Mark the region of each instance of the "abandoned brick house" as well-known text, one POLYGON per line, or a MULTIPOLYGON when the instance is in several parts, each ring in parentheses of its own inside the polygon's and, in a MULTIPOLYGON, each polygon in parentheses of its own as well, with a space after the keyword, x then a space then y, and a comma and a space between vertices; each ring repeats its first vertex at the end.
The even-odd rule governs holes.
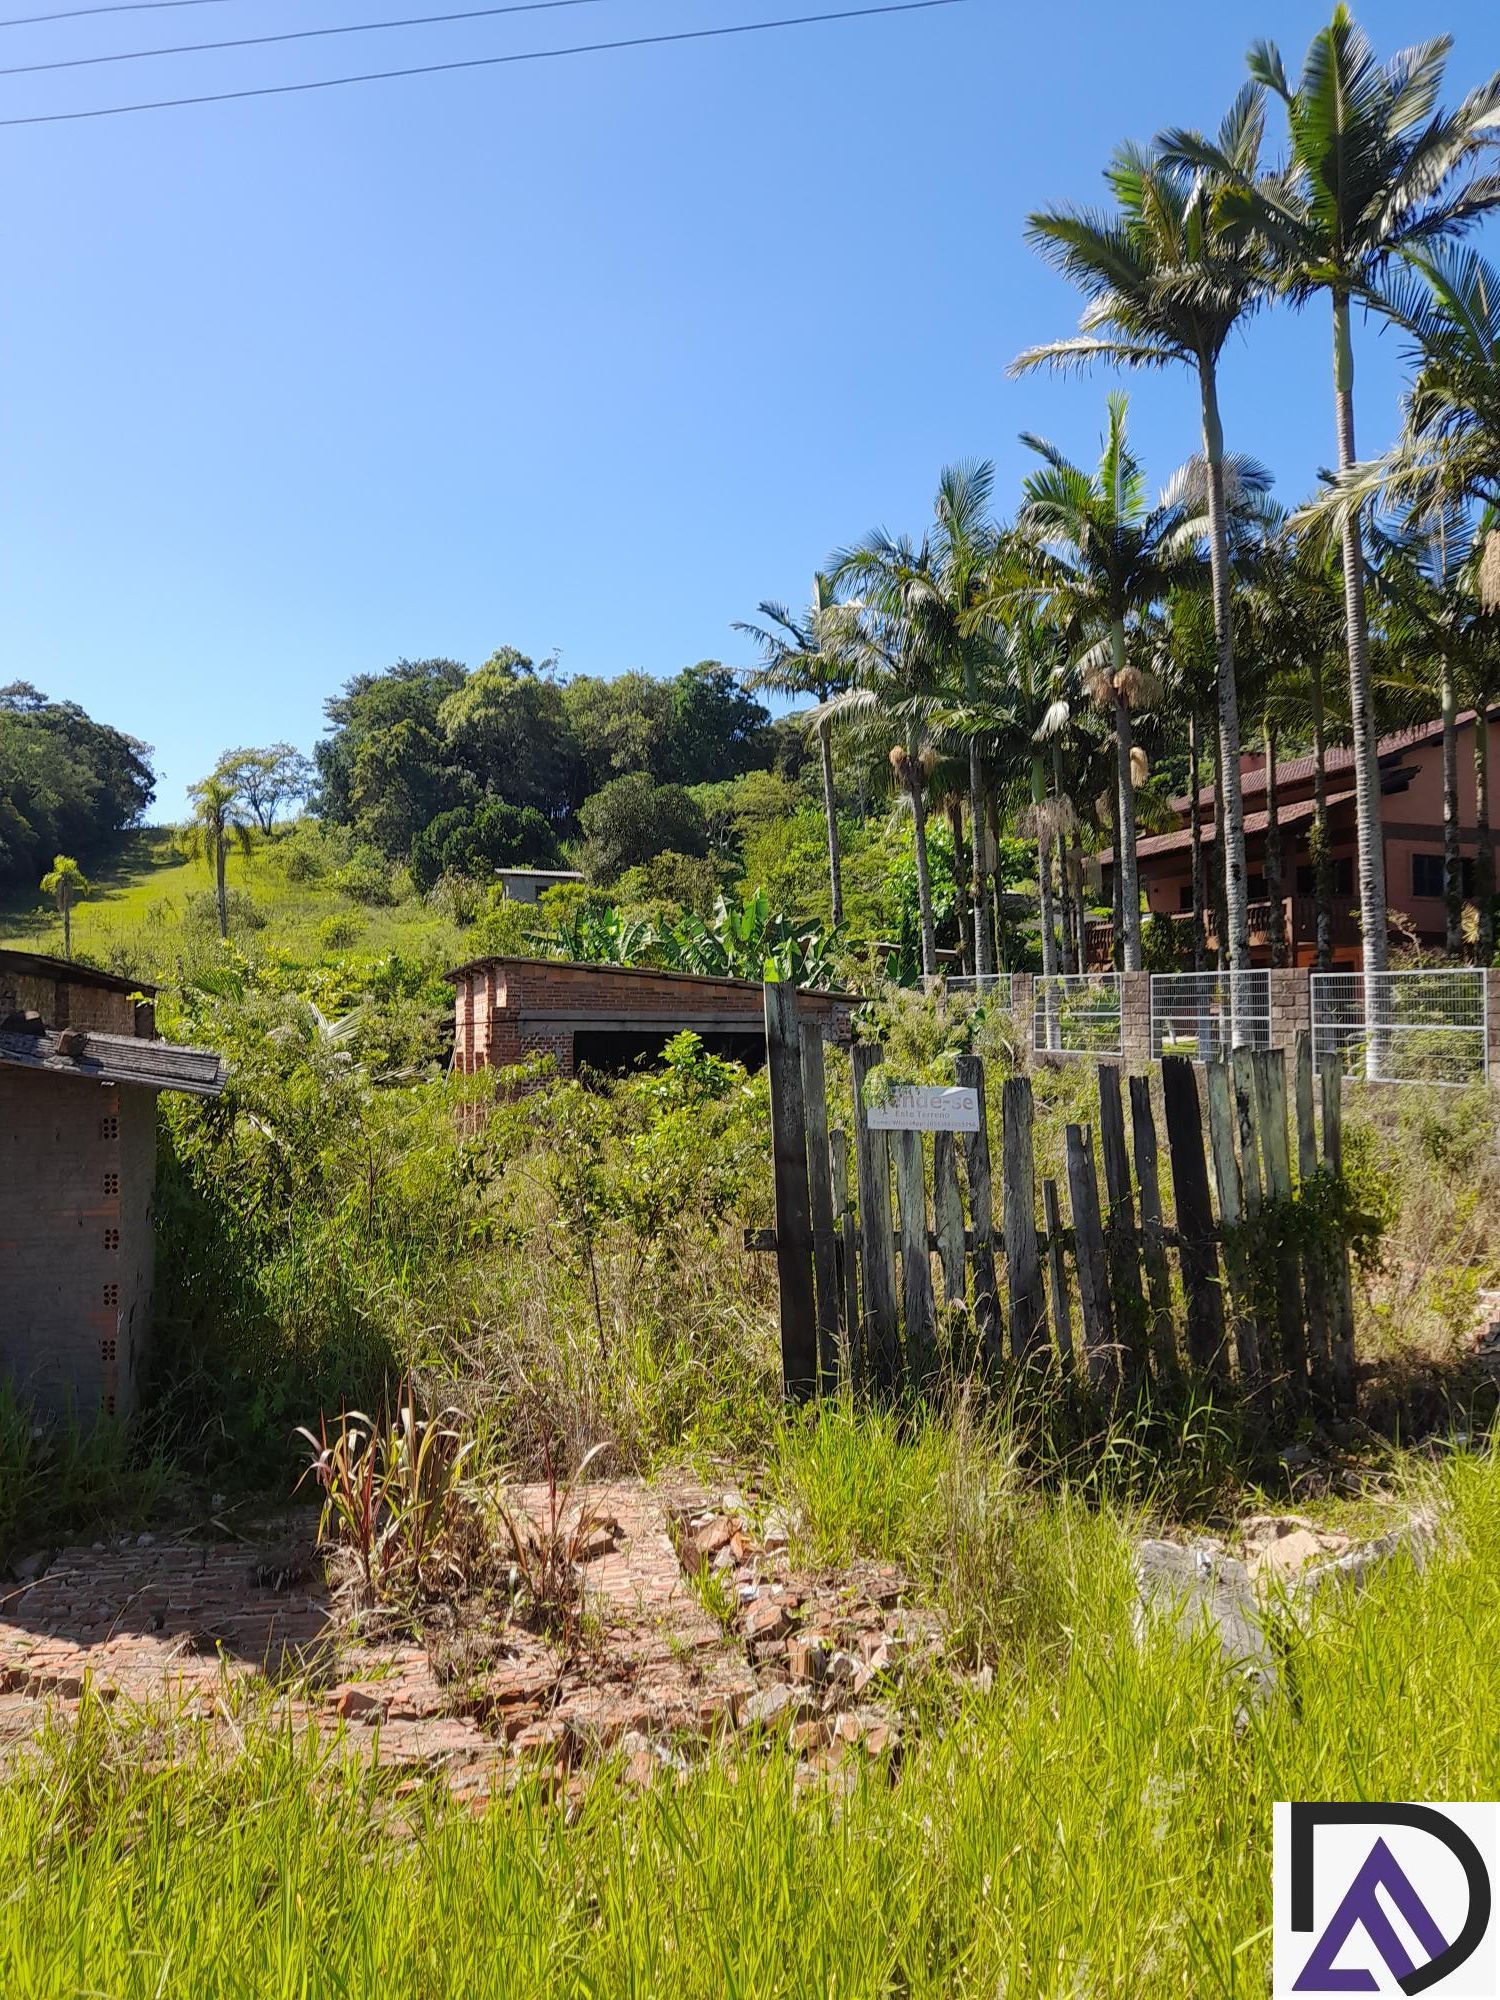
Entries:
MULTIPOLYGON (((1378 744, 1380 816, 1388 904, 1426 947, 1441 947, 1445 929, 1441 723, 1436 722, 1383 738, 1378 744)), ((1276 764, 1276 817, 1281 837, 1283 928, 1294 966, 1311 966, 1316 960, 1316 910, 1311 836, 1315 812, 1315 759, 1300 755, 1276 764)), ((1352 751, 1330 747, 1324 759, 1332 884, 1332 948, 1335 967, 1355 967, 1361 955, 1356 869, 1355 780, 1352 751)), ((1142 893, 1149 911, 1167 916, 1187 932, 1192 912, 1191 800, 1185 795, 1170 801, 1180 824, 1170 831, 1139 838, 1137 852, 1142 893)), ((1274 906, 1268 901, 1266 838, 1270 787, 1264 755, 1248 753, 1241 758, 1252 963, 1269 964, 1274 906)), ((1472 896, 1479 841, 1476 747, 1489 770, 1500 747, 1500 716, 1489 716, 1484 744, 1476 746, 1476 716, 1466 712, 1457 721, 1458 826, 1464 893, 1472 896)), ((1208 784, 1199 791, 1199 818, 1205 875, 1212 880, 1217 826, 1215 789, 1208 784)), ((1090 924, 1087 942, 1090 965, 1108 966, 1114 942, 1111 924, 1090 924)), ((1108 897, 1112 853, 1101 856, 1108 897)), ((1208 912, 1210 950, 1214 947, 1212 906, 1208 912)))
POLYGON ((165 1043, 155 1037, 153 988, 68 962, 0 948, 0 1370, 41 1416, 126 1412, 137 1395, 147 1347, 152 1284, 157 1095, 165 1089, 215 1097, 225 1086, 225 1065, 213 1052, 165 1043))
MULTIPOLYGON (((761 982, 643 968, 489 956, 469 962, 446 975, 456 988, 454 1067, 466 1072, 517 1065, 536 1055, 552 1056, 558 1073, 569 1078, 585 1068, 617 1073, 657 1054, 672 1035, 690 1029, 714 1052, 756 1065, 765 1058, 764 989, 761 982)), ((830 1038, 846 1036, 855 1000, 849 995, 804 990, 799 1003, 806 1018, 822 1021, 830 1038)))

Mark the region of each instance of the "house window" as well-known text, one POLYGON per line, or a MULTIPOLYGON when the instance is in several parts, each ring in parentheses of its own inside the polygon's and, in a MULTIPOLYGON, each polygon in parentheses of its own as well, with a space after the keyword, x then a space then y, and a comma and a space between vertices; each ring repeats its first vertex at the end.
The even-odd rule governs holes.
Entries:
POLYGON ((1178 894, 1178 906, 1179 912, 1191 912, 1193 905, 1193 894, 1192 887, 1190 883, 1180 886, 1178 894))
MULTIPOLYGON (((1439 899, 1445 896, 1445 858, 1442 854, 1416 853, 1412 857, 1412 894, 1416 896, 1439 899)), ((1462 897, 1469 898, 1474 895, 1476 862, 1473 857, 1460 857, 1460 884, 1462 897)))
MULTIPOLYGON (((1353 861, 1351 857, 1335 859, 1332 865, 1332 893, 1340 897, 1354 894, 1353 871, 1353 861)), ((1317 890, 1315 867, 1311 864, 1298 865, 1296 873, 1297 895, 1314 896, 1317 890)))

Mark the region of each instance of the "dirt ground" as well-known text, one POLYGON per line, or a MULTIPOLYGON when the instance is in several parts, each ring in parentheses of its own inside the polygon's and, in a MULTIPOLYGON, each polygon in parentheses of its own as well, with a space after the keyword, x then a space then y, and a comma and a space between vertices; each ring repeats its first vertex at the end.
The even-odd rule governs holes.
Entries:
MULTIPOLYGON (((678 1482, 651 1487, 632 1481, 596 1484, 576 1497, 595 1524, 582 1574, 585 1636, 568 1651, 513 1622, 478 1630, 441 1610, 398 1638, 350 1616, 327 1580, 310 1513, 198 1538, 151 1535, 39 1553, 20 1563, 0 1598, 0 1743, 15 1752, 46 1713, 67 1720, 89 1689, 102 1700, 229 1728, 245 1693, 265 1690, 295 1724, 343 1734, 344 1744, 386 1767, 443 1774, 456 1792, 481 1798, 539 1766, 570 1785, 604 1756, 621 1755, 628 1781, 645 1784, 724 1733, 790 1732, 809 1774, 834 1772, 848 1760, 900 1750, 893 1700, 902 1670, 940 1645, 934 1619, 909 1603, 904 1579, 892 1568, 864 1563, 830 1576, 794 1573, 774 1516, 754 1534, 742 1496, 678 1482), (713 1617, 693 1579, 711 1574, 713 1617)), ((507 1498, 534 1520, 545 1518, 546 1489, 522 1486, 507 1498)))

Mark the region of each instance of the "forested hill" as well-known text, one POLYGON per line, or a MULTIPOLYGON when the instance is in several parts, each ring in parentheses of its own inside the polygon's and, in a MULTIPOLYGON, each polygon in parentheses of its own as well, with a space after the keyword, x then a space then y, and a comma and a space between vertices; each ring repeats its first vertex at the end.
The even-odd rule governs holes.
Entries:
POLYGON ((0 888, 33 887, 59 851, 89 857, 109 851, 125 830, 139 824, 156 791, 149 747, 138 739, 92 719, 76 703, 51 700, 29 683, 19 681, 0 688, 0 888))
POLYGON ((403 660, 383 674, 357 676, 325 707, 331 731, 317 747, 318 811, 326 823, 344 825, 391 860, 408 862, 420 887, 446 873, 471 874, 509 863, 556 864, 563 838, 580 840, 579 859, 591 877, 605 879, 663 850, 702 855, 708 842, 703 811, 687 789, 802 760, 800 728, 774 722, 728 667, 704 661, 668 679, 631 671, 615 677, 560 680, 552 669, 506 647, 473 671, 450 659, 403 660))

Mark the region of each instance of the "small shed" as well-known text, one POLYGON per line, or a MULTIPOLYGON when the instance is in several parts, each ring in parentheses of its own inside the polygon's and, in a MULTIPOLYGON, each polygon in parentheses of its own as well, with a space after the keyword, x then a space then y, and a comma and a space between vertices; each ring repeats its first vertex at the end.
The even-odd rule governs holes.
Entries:
MULTIPOLYGON (((762 982, 645 968, 510 957, 486 957, 464 964, 445 975, 456 987, 454 1066, 463 1071, 516 1065, 536 1054, 552 1055, 559 1074, 569 1078, 584 1066, 603 1071, 622 1071, 655 1055, 672 1035, 691 1029, 714 1051, 755 1065, 765 1058, 764 991, 762 982)), ((798 1001, 805 1018, 822 1021, 829 1039, 847 1039, 855 996, 803 989, 798 1001)))
POLYGON ((528 905, 536 905, 544 891, 563 885, 584 883, 585 876, 577 870, 513 867, 496 867, 495 874, 506 900, 528 905))
POLYGON ((151 988, 60 960, 0 950, 0 1370, 41 1416, 124 1414, 136 1400, 147 1350, 153 1274, 157 1096, 166 1089, 216 1097, 224 1087, 227 1068, 215 1053, 156 1039, 151 988))

